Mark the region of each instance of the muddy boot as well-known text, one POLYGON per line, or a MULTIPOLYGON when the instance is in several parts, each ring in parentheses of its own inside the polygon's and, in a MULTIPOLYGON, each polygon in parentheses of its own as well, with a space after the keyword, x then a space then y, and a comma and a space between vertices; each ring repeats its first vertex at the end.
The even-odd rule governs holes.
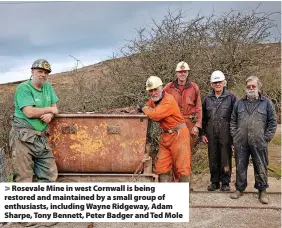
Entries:
POLYGON ((181 176, 180 178, 180 182, 190 182, 190 176, 181 176))
MULTIPOLYGON (((179 183, 180 182, 184 182, 189 183, 189 187, 190 186, 190 182, 191 178, 190 176, 181 176, 180 179, 179 183)), ((191 198, 189 193, 189 203, 191 203, 191 198)))
POLYGON ((268 204, 269 200, 268 201, 266 190, 260 190, 259 193, 259 201, 263 204, 268 204))
POLYGON ((159 174, 158 176, 159 182, 171 182, 171 178, 170 174, 166 173, 164 174, 159 174))
POLYGON ((207 188, 208 191, 214 191, 220 188, 220 184, 217 182, 213 182, 215 183, 211 183, 207 188))
POLYGON ((220 191, 224 191, 227 192, 225 191, 230 191, 230 186, 227 184, 225 184, 221 186, 220 191))
POLYGON ((238 199, 241 195, 242 197, 242 193, 238 190, 234 191, 230 196, 231 199, 238 199))

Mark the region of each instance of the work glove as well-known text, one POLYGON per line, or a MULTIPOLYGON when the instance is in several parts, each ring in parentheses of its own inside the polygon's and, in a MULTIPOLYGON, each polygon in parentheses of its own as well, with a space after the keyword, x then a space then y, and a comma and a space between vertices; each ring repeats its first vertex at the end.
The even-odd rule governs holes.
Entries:
POLYGON ((142 109, 144 106, 143 104, 138 104, 137 107, 138 112, 143 112, 142 109))

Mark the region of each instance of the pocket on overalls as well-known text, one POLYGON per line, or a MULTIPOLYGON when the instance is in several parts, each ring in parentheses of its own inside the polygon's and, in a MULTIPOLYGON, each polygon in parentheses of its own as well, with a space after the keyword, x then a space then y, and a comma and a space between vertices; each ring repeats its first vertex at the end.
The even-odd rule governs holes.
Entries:
POLYGON ((46 136, 42 136, 41 139, 41 141, 43 145, 45 150, 52 151, 52 149, 49 144, 48 142, 48 138, 46 136))
POLYGON ((21 131, 19 133, 19 139, 23 142, 25 142, 33 144, 35 140, 36 136, 35 134, 29 132, 21 131))
POLYGON ((51 151, 52 149, 48 143, 49 142, 45 142, 45 149, 51 151))

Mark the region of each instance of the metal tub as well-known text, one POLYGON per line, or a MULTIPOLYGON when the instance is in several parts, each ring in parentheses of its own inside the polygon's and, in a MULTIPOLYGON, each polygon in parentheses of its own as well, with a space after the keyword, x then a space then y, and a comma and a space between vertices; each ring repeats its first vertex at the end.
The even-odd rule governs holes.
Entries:
POLYGON ((59 114, 49 125, 49 142, 56 160, 59 173, 134 173, 142 163, 144 157, 148 122, 147 116, 142 114, 138 115, 126 114, 127 115, 113 114, 108 115, 100 114, 59 114))

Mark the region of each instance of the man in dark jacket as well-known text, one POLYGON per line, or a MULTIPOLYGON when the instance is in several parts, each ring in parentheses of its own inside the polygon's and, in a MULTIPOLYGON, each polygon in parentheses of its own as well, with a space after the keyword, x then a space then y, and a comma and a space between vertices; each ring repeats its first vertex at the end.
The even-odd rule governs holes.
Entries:
POLYGON ((268 204, 268 199, 266 193, 266 189, 268 186, 268 172, 267 174, 268 156, 267 147, 274 135, 277 127, 277 124, 274 107, 271 101, 260 93, 261 84, 259 80, 256 76, 249 76, 246 81, 246 96, 240 100, 235 104, 231 118, 230 128, 233 139, 235 151, 236 171, 236 184, 235 182, 236 191, 229 196, 233 199, 238 199, 247 186, 247 171, 249 160, 249 156, 251 155, 254 168, 255 183, 254 187, 259 190, 259 201, 264 204, 268 204))
POLYGON ((220 71, 214 71, 211 76, 211 86, 213 90, 204 98, 202 110, 203 110, 202 126, 202 130, 200 131, 202 142, 208 145, 208 150, 210 174, 211 175, 210 179, 211 183, 208 187, 208 191, 212 191, 221 188, 221 191, 230 191, 230 186, 229 186, 231 175, 232 165, 231 161, 232 155, 232 147, 231 149, 232 140, 229 129, 230 125, 230 120, 233 107, 236 101, 236 96, 228 91, 226 88, 226 82, 224 74, 220 71), (220 181, 222 185, 220 186, 220 181))

